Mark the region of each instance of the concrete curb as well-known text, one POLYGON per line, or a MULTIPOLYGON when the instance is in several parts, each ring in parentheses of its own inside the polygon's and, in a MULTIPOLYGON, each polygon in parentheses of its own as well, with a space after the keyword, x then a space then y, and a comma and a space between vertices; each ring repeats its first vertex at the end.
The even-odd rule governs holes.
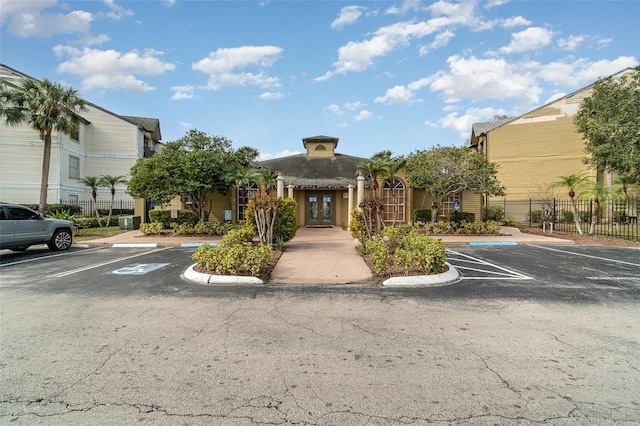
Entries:
POLYGON ((182 275, 187 280, 201 284, 256 284, 263 285, 264 283, 262 280, 256 277, 242 276, 232 276, 208 274, 198 272, 193 269, 196 264, 192 264, 182 275))
POLYGON ((399 287, 403 286, 412 287, 430 287, 443 286, 451 284, 459 279, 459 272, 452 265, 447 262, 446 264, 449 268, 447 272, 440 274, 417 276, 413 276, 393 277, 388 279, 383 282, 383 286, 394 287, 399 287))

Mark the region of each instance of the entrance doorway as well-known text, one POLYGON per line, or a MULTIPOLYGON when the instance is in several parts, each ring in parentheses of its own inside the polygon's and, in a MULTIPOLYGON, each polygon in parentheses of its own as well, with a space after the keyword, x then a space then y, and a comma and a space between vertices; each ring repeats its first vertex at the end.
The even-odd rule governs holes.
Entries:
POLYGON ((307 225, 312 226, 330 226, 334 224, 334 201, 333 203, 334 193, 312 193, 307 195, 307 225))

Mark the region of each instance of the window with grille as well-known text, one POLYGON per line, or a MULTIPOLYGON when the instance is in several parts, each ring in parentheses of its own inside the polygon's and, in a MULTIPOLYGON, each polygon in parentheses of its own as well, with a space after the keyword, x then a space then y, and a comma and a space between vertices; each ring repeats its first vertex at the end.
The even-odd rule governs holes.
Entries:
POLYGON ((250 199, 258 193, 258 187, 256 184, 252 184, 247 187, 239 187, 237 190, 237 216, 239 221, 245 221, 245 212, 248 206, 250 199))
POLYGON ((456 201, 460 202, 460 195, 461 194, 457 193, 452 195, 446 200, 442 203, 441 208, 439 214, 442 215, 447 215, 454 212, 454 204, 456 201))
POLYGON ((383 217, 385 221, 393 222, 394 221, 405 221, 405 185, 401 180, 396 178, 392 183, 386 180, 382 188, 383 208, 383 217))
POLYGON ((80 177, 80 171, 79 173, 80 165, 80 161, 79 157, 71 156, 69 158, 69 176, 70 178, 79 179, 80 177))

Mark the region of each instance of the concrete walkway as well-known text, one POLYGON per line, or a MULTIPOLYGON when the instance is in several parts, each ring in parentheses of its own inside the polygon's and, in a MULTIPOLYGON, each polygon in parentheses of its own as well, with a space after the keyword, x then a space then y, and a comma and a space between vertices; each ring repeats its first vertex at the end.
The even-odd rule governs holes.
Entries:
MULTIPOLYGON (((366 264, 355 248, 355 243, 349 232, 339 227, 329 228, 302 228, 298 229, 295 237, 287 243, 286 249, 279 260, 271 275, 271 284, 344 284, 370 282, 371 274, 366 264)), ((480 245, 515 245, 519 244, 562 245, 573 245, 574 241, 522 233, 518 228, 501 227, 502 235, 490 236, 447 235, 433 237, 442 240, 445 245, 450 246, 475 244, 480 245)), ((145 236, 139 231, 131 231, 111 237, 88 241, 83 244, 117 246, 197 246, 201 244, 218 241, 219 237, 145 236)))

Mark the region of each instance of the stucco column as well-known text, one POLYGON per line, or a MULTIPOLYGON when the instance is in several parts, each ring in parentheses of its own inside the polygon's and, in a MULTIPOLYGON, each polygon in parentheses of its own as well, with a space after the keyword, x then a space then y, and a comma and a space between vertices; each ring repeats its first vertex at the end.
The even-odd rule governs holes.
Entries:
POLYGON ((350 183, 348 186, 348 225, 350 224, 351 220, 351 213, 353 209, 354 200, 353 197, 354 193, 353 195, 354 186, 350 183))
POLYGON ((288 190, 288 198, 293 199, 294 184, 289 184, 287 188, 288 190))
POLYGON ((284 198, 284 178, 282 172, 278 172, 277 181, 277 198, 284 198))
POLYGON ((358 209, 361 213, 362 211, 362 207, 361 209, 360 205, 364 200, 365 193, 364 195, 364 193, 365 179, 361 172, 357 178, 357 189, 358 209))

